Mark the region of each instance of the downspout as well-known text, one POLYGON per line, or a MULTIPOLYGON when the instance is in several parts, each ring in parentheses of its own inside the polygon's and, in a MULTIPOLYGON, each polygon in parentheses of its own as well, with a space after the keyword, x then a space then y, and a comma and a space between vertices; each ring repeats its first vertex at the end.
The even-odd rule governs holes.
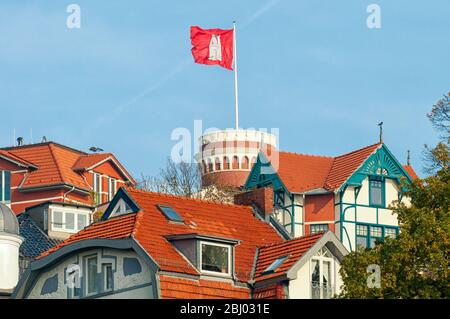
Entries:
POLYGON ((63 194, 63 202, 64 204, 67 195, 75 190, 75 186, 72 186, 72 189, 68 191, 63 194))
POLYGON ((305 229, 306 231, 305 220, 306 201, 306 196, 304 192, 302 195, 303 199, 302 216, 302 236, 306 236, 305 229))

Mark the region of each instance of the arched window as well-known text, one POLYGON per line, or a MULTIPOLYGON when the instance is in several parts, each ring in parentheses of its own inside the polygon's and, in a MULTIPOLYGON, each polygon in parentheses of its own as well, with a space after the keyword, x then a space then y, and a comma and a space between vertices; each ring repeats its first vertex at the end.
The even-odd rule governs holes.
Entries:
POLYGON ((215 158, 215 169, 216 171, 220 171, 221 169, 220 159, 219 158, 215 158))
POLYGON ((225 170, 229 170, 230 168, 230 164, 229 160, 227 156, 224 156, 223 159, 223 169, 225 170))
POLYGON ((214 170, 213 164, 211 160, 212 159, 208 159, 208 171, 211 172, 214 170))
POLYGON ((242 160, 242 163, 241 168, 244 169, 249 169, 249 158, 246 156, 244 156, 242 160))
POLYGON ((257 160, 256 157, 252 157, 251 164, 251 168, 253 168, 253 167, 256 163, 257 160))
POLYGON ((207 173, 207 166, 204 160, 202 160, 202 164, 201 167, 202 171, 204 174, 207 173))
POLYGON ((232 165, 232 169, 239 169, 239 160, 238 156, 234 156, 233 159, 232 165))

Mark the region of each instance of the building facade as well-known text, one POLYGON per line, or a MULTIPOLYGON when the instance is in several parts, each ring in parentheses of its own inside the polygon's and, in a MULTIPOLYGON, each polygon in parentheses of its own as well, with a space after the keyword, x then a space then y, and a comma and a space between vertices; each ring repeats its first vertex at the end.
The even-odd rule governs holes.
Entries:
POLYGON ((389 207, 398 200, 408 205, 408 199, 403 196, 403 182, 410 182, 417 177, 410 165, 402 166, 383 142, 372 145, 337 157, 327 157, 280 152, 275 157, 261 153, 246 182, 244 189, 269 188, 273 195, 271 204, 276 221, 293 237, 302 236, 328 230, 333 231, 348 250, 354 250, 358 247, 373 247, 377 241, 381 241, 386 237, 396 238, 399 231, 397 218, 389 207))
POLYGON ((54 202, 73 203, 94 207, 109 201, 114 195, 119 187, 136 184, 133 179, 112 153, 90 154, 53 142, 44 142, 46 143, 30 144, 0 149, 0 201, 9 205, 16 214, 21 213, 28 207, 50 201, 54 202))
POLYGON ((270 153, 276 149, 277 145, 277 138, 275 135, 260 131, 239 129, 241 130, 227 130, 210 132, 205 134, 200 137, 200 149, 196 156, 196 161, 200 164, 202 176, 202 180, 204 187, 209 185, 239 187, 243 186, 257 157, 260 150, 264 150, 270 153))
POLYGON ((165 299, 224 298, 256 299, 271 298, 329 298, 338 293, 341 282, 339 274, 340 263, 347 251, 332 232, 321 233, 292 239, 288 239, 268 222, 267 216, 261 215, 249 206, 222 204, 142 191, 130 188, 121 188, 108 207, 101 221, 95 223, 40 255, 30 266, 21 279, 14 293, 13 298, 161 298, 165 299))

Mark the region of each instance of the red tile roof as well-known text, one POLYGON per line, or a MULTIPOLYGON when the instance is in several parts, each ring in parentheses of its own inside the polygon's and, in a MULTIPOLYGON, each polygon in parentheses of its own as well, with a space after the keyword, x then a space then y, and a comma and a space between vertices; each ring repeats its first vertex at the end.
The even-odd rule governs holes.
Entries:
POLYGON ((4 150, 0 150, 0 157, 6 158, 26 167, 36 168, 38 167, 34 164, 20 157, 15 155, 10 152, 4 150))
POLYGON ((419 178, 415 171, 412 167, 413 166, 405 165, 403 167, 405 170, 410 176, 413 180, 415 180, 419 179, 419 178))
POLYGON ((98 154, 89 154, 80 156, 77 160, 73 166, 73 170, 81 170, 88 169, 105 160, 113 156, 112 155, 111 153, 100 153, 98 154))
POLYGON ((378 148, 382 146, 381 142, 371 145, 334 158, 333 164, 324 186, 328 189, 334 189, 338 188, 360 167, 366 160, 369 156, 375 152, 378 148))
POLYGON ((254 277, 255 281, 261 281, 267 279, 281 276, 286 274, 297 261, 325 234, 323 233, 316 234, 300 237, 286 241, 276 243, 260 247, 257 261, 255 273, 254 277), (263 272, 274 262, 279 258, 284 256, 288 256, 278 268, 274 272, 266 273, 263 272))
POLYGON ((64 246, 80 240, 91 238, 122 238, 130 236, 138 241, 139 243, 156 262, 163 271, 195 275, 199 274, 196 268, 183 257, 165 237, 169 235, 191 234, 195 233, 203 235, 240 240, 239 244, 235 245, 235 272, 238 280, 245 282, 251 279, 256 247, 279 241, 283 238, 271 226, 255 217, 251 207, 235 205, 221 204, 205 201, 143 191, 132 188, 125 188, 128 193, 141 209, 139 213, 112 218, 92 225, 76 234, 49 251, 50 253, 64 246), (172 206, 184 220, 184 224, 170 222, 157 208, 156 204, 172 206))
POLYGON ((161 298, 168 299, 199 299, 197 298, 210 299, 222 298, 231 299, 250 299, 250 289, 246 287, 239 287, 229 282, 225 282, 208 280, 201 280, 181 278, 162 275, 159 276, 160 282, 161 298))
POLYGON ((333 161, 333 157, 325 157, 284 152, 279 152, 279 165, 278 172, 281 179, 289 191, 299 193, 304 191, 323 187, 326 179, 330 171, 333 161))
MULTIPOLYGON (((66 184, 72 185, 85 190, 91 189, 84 179, 83 176, 76 172, 73 168, 76 163, 85 162, 85 158, 89 158, 90 164, 106 156, 111 158, 111 154, 97 154, 91 157, 84 152, 80 151, 52 142, 33 144, 7 148, 0 150, 1 154, 8 156, 12 159, 20 159, 29 165, 33 164, 37 169, 30 172, 27 176, 22 184, 21 188, 32 188, 51 185, 66 184)), ((120 164, 120 168, 124 170, 120 164)))
POLYGON ((340 156, 334 157, 317 156, 284 152, 279 152, 279 161, 278 174, 284 184, 290 192, 297 193, 301 193, 310 190, 323 188, 329 190, 333 190, 339 188, 366 159, 383 144, 378 143, 340 156))
POLYGON ((137 214, 130 214, 121 216, 105 221, 95 223, 75 234, 40 255, 37 259, 42 258, 54 252, 63 247, 71 244, 77 242, 88 239, 117 239, 130 238, 135 229, 136 221, 139 213, 137 214))

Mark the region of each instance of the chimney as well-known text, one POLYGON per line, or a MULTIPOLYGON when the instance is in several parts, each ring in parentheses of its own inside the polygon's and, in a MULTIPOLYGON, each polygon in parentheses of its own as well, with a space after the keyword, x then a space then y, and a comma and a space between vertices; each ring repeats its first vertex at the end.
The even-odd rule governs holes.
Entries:
POLYGON ((252 206, 258 209, 264 219, 268 221, 270 216, 273 212, 274 201, 273 200, 273 189, 268 187, 264 187, 266 188, 261 188, 253 189, 249 191, 242 193, 234 195, 234 203, 238 205, 245 205, 252 206))

